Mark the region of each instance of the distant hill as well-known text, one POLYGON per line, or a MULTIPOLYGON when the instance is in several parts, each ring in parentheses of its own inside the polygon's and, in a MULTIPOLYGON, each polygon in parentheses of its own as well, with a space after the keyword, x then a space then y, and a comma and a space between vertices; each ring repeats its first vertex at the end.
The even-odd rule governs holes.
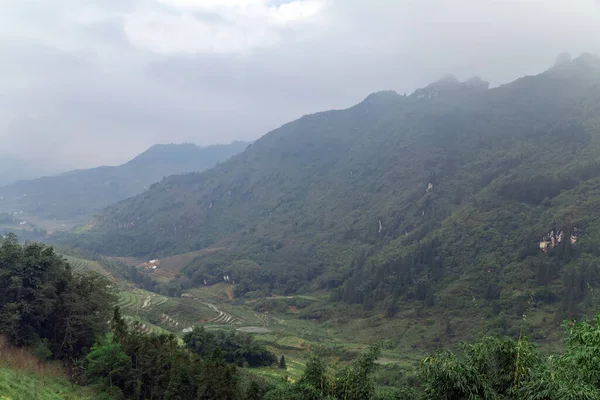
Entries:
POLYGON ((447 77, 405 97, 394 92, 374 93, 353 108, 308 115, 265 135, 240 154, 206 172, 168 177, 143 193, 104 210, 92 221, 90 233, 69 239, 88 249, 113 255, 162 256, 218 246, 229 249, 190 263, 184 271, 193 284, 218 281, 225 275, 236 282, 236 293, 288 293, 324 289, 331 290, 332 299, 377 310, 382 315, 421 318, 435 311, 434 315, 488 319, 492 327, 505 330, 531 312, 547 307, 552 315, 530 321, 547 327, 567 316, 581 315, 594 304, 594 289, 599 288, 600 242, 600 59, 586 54, 535 76, 528 76, 493 89, 477 78, 462 82, 447 77))
POLYGON ((0 186, 6 185, 19 180, 34 178, 43 174, 51 174, 61 172, 58 170, 50 170, 46 167, 45 169, 39 165, 34 165, 13 154, 0 151, 0 186))
POLYGON ((162 144, 153 146, 132 160, 120 166, 109 166, 65 172, 59 175, 21 181, 0 188, 0 212, 20 212, 45 218, 64 220, 84 220, 95 212, 111 204, 140 193, 154 183, 169 175, 204 170, 213 166, 244 150, 248 143, 238 141, 227 145, 217 145, 205 147, 199 147, 193 144, 162 144))

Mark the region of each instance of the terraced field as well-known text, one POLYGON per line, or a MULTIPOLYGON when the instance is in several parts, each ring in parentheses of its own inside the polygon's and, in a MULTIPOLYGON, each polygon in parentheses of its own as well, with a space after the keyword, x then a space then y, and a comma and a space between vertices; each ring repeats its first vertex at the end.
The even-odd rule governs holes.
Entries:
POLYGON ((205 323, 210 320, 225 319, 217 309, 194 299, 185 297, 177 298, 172 298, 159 295, 140 289, 134 289, 130 291, 122 291, 117 305, 122 309, 124 315, 132 316, 139 318, 145 322, 159 326, 168 331, 175 333, 182 333, 183 329, 205 323))
MULTIPOLYGON (((240 304, 232 297, 233 285, 225 282, 193 289, 178 298, 163 296, 134 287, 126 282, 121 282, 118 303, 127 322, 131 325, 137 321, 136 328, 147 334, 173 333, 180 336, 199 324, 211 330, 224 330, 234 329, 250 333, 260 342, 266 345, 276 354, 285 354, 288 365, 295 364, 302 365, 306 351, 316 344, 345 349, 352 352, 360 351, 364 345, 362 341, 340 335, 338 331, 346 331, 345 327, 332 325, 327 326, 318 322, 298 319, 293 311, 287 313, 268 312, 256 306, 262 300, 248 301, 240 304)), ((166 271, 162 276, 166 278, 170 272, 174 274, 198 256, 199 251, 161 260, 157 271, 166 271)), ((72 265, 74 272, 93 271, 108 274, 99 262, 68 256, 67 261, 72 265)), ((273 296, 265 300, 288 302, 296 305, 298 300, 317 305, 327 298, 321 293, 311 293, 311 295, 293 296, 273 296)), ((396 363, 405 358, 396 350, 385 351, 386 362, 396 363)), ((282 375, 281 371, 265 369, 264 373, 268 376, 276 377, 282 375)), ((350 331, 357 333, 365 329, 354 327, 350 331)), ((293 379, 295 374, 289 370, 285 374, 293 379)), ((375 328, 369 323, 371 334, 375 328)))
POLYGON ((125 311, 131 311, 138 312, 144 309, 151 310, 165 303, 169 300, 167 297, 159 295, 139 289, 135 289, 132 291, 124 291, 120 293, 120 297, 117 304, 119 307, 125 311))
MULTIPOLYGON (((181 271, 184 268, 198 257, 207 254, 226 250, 226 248, 212 248, 180 254, 162 259, 158 260, 157 269, 152 270, 152 278, 165 282, 175 278, 181 271)), ((141 268, 143 267, 141 262, 134 265, 136 265, 141 268)))
POLYGON ((63 256, 71 266, 74 273, 82 273, 92 271, 99 273, 106 276, 110 276, 110 275, 99 262, 84 259, 72 256, 63 255, 63 256))
POLYGON ((173 333, 159 326, 150 323, 143 319, 130 316, 124 316, 125 321, 128 326, 131 326, 138 322, 137 329, 147 334, 166 334, 173 333))

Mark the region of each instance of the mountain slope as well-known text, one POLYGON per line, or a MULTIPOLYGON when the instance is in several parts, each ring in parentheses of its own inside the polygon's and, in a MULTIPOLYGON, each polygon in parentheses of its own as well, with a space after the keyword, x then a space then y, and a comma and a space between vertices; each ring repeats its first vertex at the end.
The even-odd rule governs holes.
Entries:
POLYGON ((49 171, 47 166, 45 167, 39 164, 33 164, 24 160, 13 154, 1 151, 0 152, 0 185, 7 185, 16 181, 24 179, 30 179, 44 173, 56 173, 60 170, 49 171))
POLYGON ((76 219, 88 218, 92 213, 113 203, 140 193, 151 184, 169 175, 180 173, 205 170, 242 151, 248 144, 243 142, 235 142, 228 145, 218 145, 202 148, 192 144, 178 144, 156 145, 125 164, 113 167, 108 166, 67 172, 59 175, 18 182, 0 188, 0 209, 13 212, 22 210, 26 213, 47 218, 76 219))
POLYGON ((518 319, 526 308, 556 303, 557 320, 585 311, 597 283, 596 272, 600 228, 600 59, 587 54, 535 76, 529 76, 491 90, 477 78, 461 83, 449 77, 405 97, 391 92, 375 93, 353 108, 306 116, 264 136, 243 153, 206 172, 169 177, 142 194, 105 209, 92 223, 92 232, 75 239, 80 245, 106 254, 162 256, 216 245, 230 249, 226 256, 221 252, 191 263, 185 271, 195 284, 217 280, 226 273, 236 282, 237 292, 270 291, 285 293, 323 288, 332 289, 333 299, 383 310, 391 317, 403 303, 463 312, 476 306, 504 312, 518 319), (547 234, 549 246, 542 251, 540 242, 547 234))

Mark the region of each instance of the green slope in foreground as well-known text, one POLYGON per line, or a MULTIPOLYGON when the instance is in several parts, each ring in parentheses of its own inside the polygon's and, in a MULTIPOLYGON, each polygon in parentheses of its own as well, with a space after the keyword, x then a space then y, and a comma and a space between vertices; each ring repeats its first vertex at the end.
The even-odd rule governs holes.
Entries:
POLYGON ((81 388, 77 386, 73 386, 66 378, 60 377, 47 377, 31 372, 25 372, 0 365, 0 400, 89 400, 97 398, 94 392, 88 388, 81 388))

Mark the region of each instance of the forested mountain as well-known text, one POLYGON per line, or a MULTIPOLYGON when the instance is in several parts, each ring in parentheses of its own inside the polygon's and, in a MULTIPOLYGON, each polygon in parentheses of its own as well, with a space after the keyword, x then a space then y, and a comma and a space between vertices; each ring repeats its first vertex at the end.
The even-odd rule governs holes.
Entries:
POLYGON ((58 175, 23 181, 19 181, 7 186, 0 188, 0 210, 7 212, 23 211, 28 214, 49 218, 66 219, 70 220, 75 219, 89 218, 92 213, 118 201, 140 193, 151 184, 169 175, 186 172, 201 171, 211 167, 242 151, 248 144, 244 142, 234 142, 227 145, 217 145, 205 147, 199 147, 193 144, 173 144, 155 145, 129 162, 119 166, 107 166, 89 169, 75 170, 58 175))
POLYGON ((404 97, 393 92, 374 93, 352 108, 305 116, 262 137, 238 155, 208 171, 168 177, 145 192, 104 210, 92 221, 90 233, 68 239, 95 251, 117 255, 166 255, 217 246, 229 249, 190 264, 185 271, 194 284, 214 280, 228 273, 240 294, 255 291, 288 293, 320 289, 332 290, 333 299, 370 308, 382 306, 389 317, 406 301, 420 306, 462 311, 476 303, 487 305, 496 317, 500 310, 520 318, 527 306, 556 303, 557 319, 582 312, 593 303, 593 289, 598 286, 597 269, 600 253, 600 59, 587 54, 542 72, 493 89, 477 78, 462 82, 448 77, 404 97))

